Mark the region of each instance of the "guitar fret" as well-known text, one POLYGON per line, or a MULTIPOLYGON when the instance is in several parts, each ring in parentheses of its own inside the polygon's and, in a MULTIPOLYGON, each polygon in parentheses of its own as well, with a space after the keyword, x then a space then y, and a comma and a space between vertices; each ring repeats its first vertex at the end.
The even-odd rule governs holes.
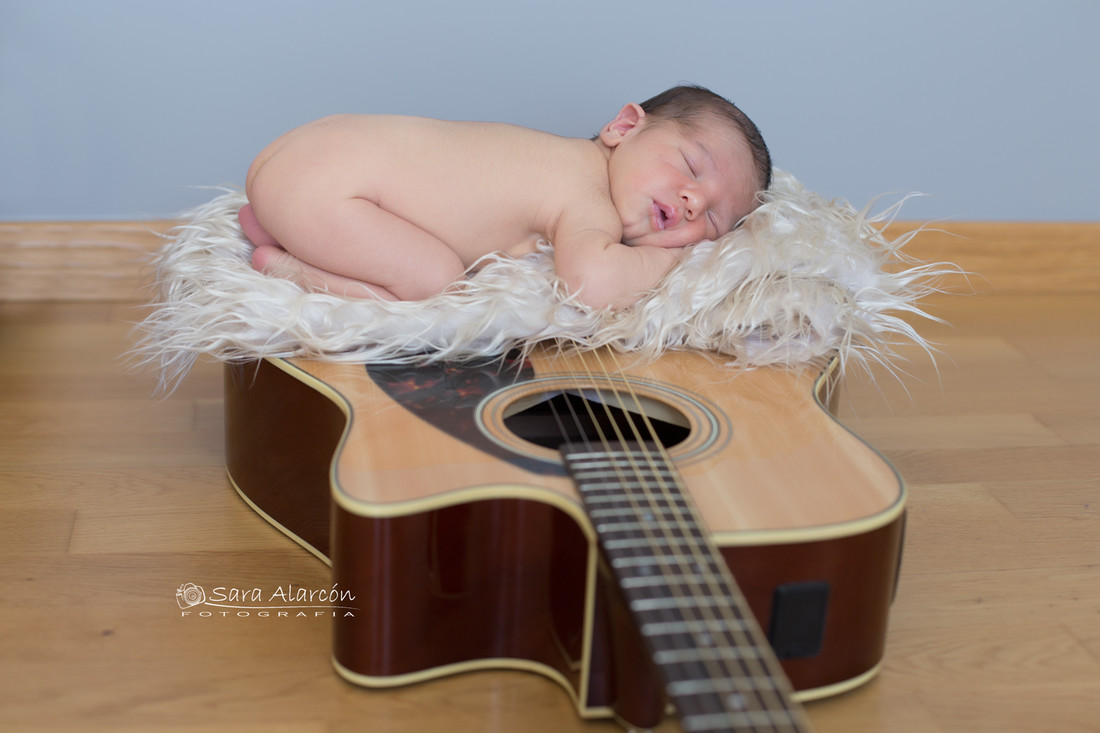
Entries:
MULTIPOLYGON (((743 650, 732 647, 710 648, 698 648, 676 649, 658 651, 653 655, 655 663, 662 664, 684 664, 696 662, 723 661, 751 659, 759 659, 761 655, 754 649, 743 650)), ((775 689, 773 684, 771 689, 775 689)))
POLYGON ((689 608, 701 608, 724 609, 729 607, 732 601, 729 597, 717 598, 710 596, 688 596, 684 597, 674 596, 631 600, 629 604, 634 611, 644 612, 689 608))
POLYGON ((636 513, 640 511, 645 511, 680 517, 687 517, 692 510, 684 501, 669 502, 663 497, 645 497, 643 507, 640 500, 634 500, 621 494, 612 494, 598 497, 588 495, 584 497, 586 506, 595 507, 588 512, 593 519, 610 514, 617 514, 636 513))
MULTIPOLYGON (((693 570, 700 572, 711 570, 713 566, 705 568, 700 563, 700 557, 689 555, 668 553, 658 557, 649 555, 639 556, 618 556, 611 559, 611 566, 616 569, 624 569, 675 566, 686 566, 693 570)), ((709 558, 702 558, 708 565, 710 565, 709 558)))
POLYGON ((575 454, 571 455, 571 460, 576 469, 581 471, 592 470, 611 470, 621 472, 627 467, 633 468, 640 465, 655 470, 672 472, 662 456, 653 453, 632 451, 626 452, 613 452, 587 458, 579 457, 575 454))
MULTIPOLYGON (((621 502, 626 506, 630 506, 640 494, 644 494, 646 503, 654 503, 666 501, 666 497, 652 493, 656 491, 663 491, 665 487, 657 486, 652 482, 627 478, 620 478, 614 482, 605 481, 597 485, 590 484, 584 485, 578 484, 578 488, 583 496, 586 503, 598 503, 621 502)), ((685 506, 681 501, 674 505, 680 507, 685 506)))
POLYGON ((643 480, 658 479, 674 483, 678 480, 678 475, 671 467, 661 462, 655 462, 651 456, 641 456, 642 461, 582 461, 570 460, 571 471, 579 482, 598 482, 606 478, 619 479, 624 477, 639 478, 643 480))
POLYGON ((594 465, 602 467, 621 465, 623 459, 651 461, 659 461, 663 463, 664 459, 661 455, 653 450, 641 449, 618 448, 610 450, 586 451, 580 450, 570 453, 569 457, 571 462, 578 466, 583 467, 594 465))
POLYGON ((658 537, 643 537, 630 539, 612 540, 603 543, 604 548, 609 552, 626 549, 652 548, 656 546, 679 546, 698 547, 698 543, 695 538, 683 536, 660 536, 658 537))
POLYGON ((746 730, 805 731, 804 724, 797 718, 798 708, 789 702, 790 690, 728 568, 697 516, 675 469, 659 446, 604 452, 577 445, 566 445, 561 449, 569 472, 579 490, 601 547, 654 662, 663 677, 667 694, 679 713, 683 730, 692 732, 746 730))
POLYGON ((625 477, 658 478, 674 482, 677 478, 676 474, 668 468, 660 465, 629 466, 629 470, 621 463, 603 463, 596 465, 573 464, 573 473, 579 481, 598 481, 608 477, 615 479, 625 477))
POLYGON ((800 731, 799 721, 786 710, 779 711, 750 711, 701 714, 682 717, 681 725, 685 733, 693 733, 705 731, 727 731, 763 727, 779 732, 785 730, 800 731))
MULTIPOLYGON (((721 676, 716 677, 679 680, 671 683, 665 688, 669 695, 683 697, 718 694, 733 695, 740 695, 746 691, 765 689, 770 692, 776 690, 777 686, 774 681, 767 678, 748 676, 721 676)), ((745 707, 743 702, 739 705, 731 705, 735 707, 745 707)), ((727 698, 727 703, 732 702, 732 698, 727 698)))
POLYGON ((642 635, 649 637, 670 636, 674 635, 693 634, 728 633, 728 632, 741 633, 752 628, 743 621, 719 617, 709 620, 698 620, 666 621, 643 623, 640 628, 642 635))
MULTIPOLYGON (((682 517, 686 511, 686 507, 682 505, 674 507, 658 506, 647 500, 645 509, 623 502, 624 506, 592 510, 588 512, 589 518, 593 520, 634 515, 641 511, 645 517, 656 518, 658 512, 662 516, 682 517)), ((610 499, 604 503, 611 503, 610 499)))
POLYGON ((681 532, 689 532, 701 536, 697 528, 686 525, 682 522, 642 518, 643 521, 608 522, 597 524, 596 528, 598 532, 639 532, 665 530, 673 530, 681 532))
POLYGON ((620 586, 624 589, 635 589, 676 585, 713 585, 721 581, 714 576, 694 575, 662 575, 660 576, 639 576, 621 579, 620 586))
POLYGON ((641 474, 636 472, 628 475, 591 476, 587 477, 579 474, 574 474, 578 487, 583 494, 591 495, 609 492, 620 493, 625 490, 662 490, 667 487, 674 485, 672 477, 666 477, 641 474))

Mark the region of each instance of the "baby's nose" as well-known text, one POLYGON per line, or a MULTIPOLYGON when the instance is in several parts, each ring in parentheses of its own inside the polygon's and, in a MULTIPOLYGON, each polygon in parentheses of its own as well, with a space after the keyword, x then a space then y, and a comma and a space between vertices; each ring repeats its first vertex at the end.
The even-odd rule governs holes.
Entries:
POLYGON ((684 209, 684 219, 693 220, 703 213, 706 209, 705 202, 699 192, 690 189, 686 189, 680 193, 684 209))

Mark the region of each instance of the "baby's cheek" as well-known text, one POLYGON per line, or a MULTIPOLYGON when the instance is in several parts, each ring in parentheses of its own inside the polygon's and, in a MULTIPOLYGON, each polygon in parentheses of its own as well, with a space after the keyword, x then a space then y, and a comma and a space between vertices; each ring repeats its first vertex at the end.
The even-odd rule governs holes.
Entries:
POLYGON ((677 238, 674 243, 669 245, 670 247, 681 248, 696 244, 704 239, 706 235, 693 232, 686 232, 677 238))

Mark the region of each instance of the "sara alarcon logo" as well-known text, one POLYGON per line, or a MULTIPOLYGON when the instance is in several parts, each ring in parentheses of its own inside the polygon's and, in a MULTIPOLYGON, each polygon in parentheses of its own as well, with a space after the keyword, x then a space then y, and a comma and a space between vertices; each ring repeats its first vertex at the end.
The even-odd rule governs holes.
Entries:
POLYGON ((223 586, 212 587, 208 595, 204 588, 194 583, 185 583, 178 587, 175 595, 182 617, 193 616, 203 618, 221 617, 310 618, 330 616, 354 617, 359 608, 348 604, 355 602, 355 596, 348 590, 339 589, 336 584, 332 588, 310 589, 293 585, 279 586, 269 593, 258 587, 242 588, 223 586))
POLYGON ((187 609, 191 607, 205 602, 205 593, 202 587, 191 583, 186 583, 178 588, 176 594, 177 601, 181 609, 187 609))

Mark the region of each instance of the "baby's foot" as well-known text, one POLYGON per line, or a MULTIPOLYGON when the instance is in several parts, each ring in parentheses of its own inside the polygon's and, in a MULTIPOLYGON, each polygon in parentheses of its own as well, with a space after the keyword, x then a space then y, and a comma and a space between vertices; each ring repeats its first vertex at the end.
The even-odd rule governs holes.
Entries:
POLYGON ((279 247, 278 243, 260 224, 254 212, 251 204, 246 204, 238 211, 238 220, 242 229, 249 240, 257 247, 279 247))

